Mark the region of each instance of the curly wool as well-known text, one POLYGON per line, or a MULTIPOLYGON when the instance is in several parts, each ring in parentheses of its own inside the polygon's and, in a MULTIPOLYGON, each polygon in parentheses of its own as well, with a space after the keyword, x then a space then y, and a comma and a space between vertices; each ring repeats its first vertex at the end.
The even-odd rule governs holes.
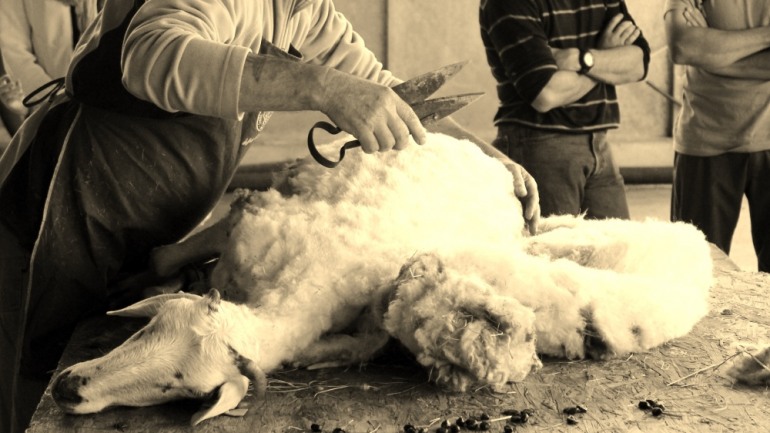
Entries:
MULTIPOLYGON (((349 362, 364 362, 372 352, 365 342, 379 339, 334 339, 328 337, 351 326, 364 309, 375 316, 372 320, 406 345, 437 382, 460 391, 477 381, 498 388, 510 381, 520 380, 540 365, 537 353, 572 358, 616 356, 647 349, 687 333, 706 312, 711 276, 710 250, 702 234, 688 224, 653 221, 590 221, 571 216, 544 219, 540 234, 530 237, 525 233, 521 205, 513 195, 512 176, 500 162, 483 154, 474 144, 431 133, 426 145, 372 155, 351 151, 337 168, 331 171, 307 159, 299 162, 273 191, 247 193, 239 202, 240 216, 212 277, 214 286, 223 290, 226 298, 255 306, 254 313, 271 329, 253 337, 262 357, 254 361, 267 373, 284 363, 322 361, 315 353, 349 362)), ((337 142, 324 150, 333 153, 337 142)))

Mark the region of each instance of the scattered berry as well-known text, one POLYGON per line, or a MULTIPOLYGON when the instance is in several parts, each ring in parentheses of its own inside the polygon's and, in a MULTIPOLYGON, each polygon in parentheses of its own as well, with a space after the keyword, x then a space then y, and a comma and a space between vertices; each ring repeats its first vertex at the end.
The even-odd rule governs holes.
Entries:
POLYGON ((570 415, 566 417, 566 420, 567 424, 572 425, 577 425, 579 422, 574 416, 570 415))
POLYGON ((649 399, 646 400, 646 401, 651 409, 652 408, 659 406, 658 405, 657 401, 649 399))
POLYGON ((453 424, 449 426, 449 432, 452 433, 459 433, 461 430, 462 429, 458 426, 459 425, 453 424))
POLYGON ((448 433, 448 431, 446 427, 439 427, 436 429, 436 433, 448 433))
POLYGON ((464 427, 465 425, 465 421, 462 417, 458 417, 455 422, 455 424, 459 427, 464 427))
POLYGON ((513 433, 513 427, 512 427, 509 425, 505 425, 503 430, 504 432, 505 433, 513 433))
POLYGON ((658 417, 662 415, 664 411, 659 407, 654 407, 651 412, 653 416, 658 417))
POLYGON ((577 405, 576 408, 577 412, 580 413, 587 413, 587 408, 581 405, 577 405))
POLYGON ((521 413, 526 413, 529 417, 533 416, 535 412, 534 409, 528 408, 521 410, 521 413))
POLYGON ((520 423, 524 424, 527 423, 530 416, 528 412, 522 412, 520 416, 520 423))
POLYGON ((479 419, 483 421, 487 421, 491 419, 490 418, 486 413, 481 413, 479 417, 479 419))
POLYGON ((489 422, 485 421, 482 421, 479 425, 479 429, 483 431, 488 431, 490 428, 491 427, 489 422))
POLYGON ((645 410, 650 409, 650 405, 649 404, 646 400, 643 400, 638 402, 638 408, 642 410, 645 410))
POLYGON ((507 416, 511 416, 516 415, 516 416, 520 415, 521 412, 519 410, 513 409, 507 409, 509 410, 505 410, 500 414, 507 416))
POLYGON ((314 423, 310 425, 311 432, 317 433, 322 431, 322 430, 319 424, 314 423))
POLYGON ((562 412, 568 415, 574 415, 578 413, 578 409, 576 407, 571 406, 569 407, 565 407, 562 412))
POLYGON ((345 433, 347 432, 343 429, 339 427, 337 427, 333 429, 332 433, 345 433))
POLYGON ((414 426, 410 424, 407 424, 403 426, 403 431, 406 433, 416 433, 416 430, 414 426))
POLYGON ((446 419, 441 422, 441 427, 447 428, 449 427, 449 423, 446 419))

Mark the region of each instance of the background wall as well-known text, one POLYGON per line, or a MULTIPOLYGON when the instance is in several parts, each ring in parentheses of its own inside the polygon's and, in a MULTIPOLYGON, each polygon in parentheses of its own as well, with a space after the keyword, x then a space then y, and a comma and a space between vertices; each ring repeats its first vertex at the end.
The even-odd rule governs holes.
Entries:
MULTIPOLYGON (((450 63, 470 60, 462 72, 446 85, 438 95, 483 91, 485 96, 459 112, 453 117, 483 138, 491 140, 496 133, 492 121, 497 105, 495 86, 486 61, 478 25, 478 0, 425 1, 417 0, 335 0, 336 8, 349 19, 370 48, 386 66, 398 76, 405 79, 450 63)), ((666 166, 671 164, 672 157, 670 138, 675 105, 660 93, 654 90, 653 86, 668 94, 673 94, 675 85, 673 69, 667 52, 662 18, 665 0, 627 0, 628 7, 650 44, 653 52, 647 81, 618 87, 622 117, 621 128, 611 133, 620 165, 666 166)), ((263 146, 254 148, 249 152, 260 154, 257 158, 276 159, 304 154, 307 129, 324 116, 317 113, 278 113, 273 119, 259 141, 263 146)))

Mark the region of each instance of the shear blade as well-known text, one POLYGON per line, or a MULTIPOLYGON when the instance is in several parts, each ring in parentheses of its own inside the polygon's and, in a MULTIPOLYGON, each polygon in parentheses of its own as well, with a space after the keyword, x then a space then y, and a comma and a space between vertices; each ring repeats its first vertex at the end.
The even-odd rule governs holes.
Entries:
POLYGON ((436 98, 413 104, 412 107, 424 126, 428 126, 450 115, 473 102, 485 93, 470 93, 466 94, 436 98))
POLYGON ((433 71, 412 78, 397 85, 392 88, 404 101, 411 105, 425 100, 443 86, 446 82, 460 71, 469 61, 464 61, 445 66, 433 71))

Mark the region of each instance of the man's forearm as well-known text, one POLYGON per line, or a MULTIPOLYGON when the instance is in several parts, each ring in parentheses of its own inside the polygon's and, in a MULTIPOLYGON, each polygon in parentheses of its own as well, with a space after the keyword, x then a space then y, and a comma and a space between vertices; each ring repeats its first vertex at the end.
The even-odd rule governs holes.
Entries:
POLYGON ((710 72, 717 75, 731 78, 765 80, 770 80, 770 48, 739 60, 725 67, 713 68, 702 68, 710 72))
POLYGON ((644 77, 644 54, 641 48, 635 45, 627 45, 627 46, 605 49, 599 49, 591 50, 595 60, 595 66, 589 71, 588 75, 597 80, 606 83, 615 85, 636 82, 640 80, 644 77))
POLYGON ((596 86, 597 82, 591 78, 571 71, 558 70, 551 78, 547 84, 538 95, 531 105, 538 111, 543 113, 555 108, 563 106, 574 102, 580 99, 596 86))
POLYGON ((245 65, 240 88, 238 108, 242 112, 319 110, 322 102, 324 83, 329 73, 340 73, 327 68, 278 58, 270 56, 259 56, 249 55, 245 65))
POLYGON ((672 59, 675 63, 706 68, 722 68, 770 47, 770 27, 759 27, 742 30, 724 30, 702 27, 694 27, 688 26, 682 11, 677 9, 668 12, 665 17, 668 44, 672 59))

